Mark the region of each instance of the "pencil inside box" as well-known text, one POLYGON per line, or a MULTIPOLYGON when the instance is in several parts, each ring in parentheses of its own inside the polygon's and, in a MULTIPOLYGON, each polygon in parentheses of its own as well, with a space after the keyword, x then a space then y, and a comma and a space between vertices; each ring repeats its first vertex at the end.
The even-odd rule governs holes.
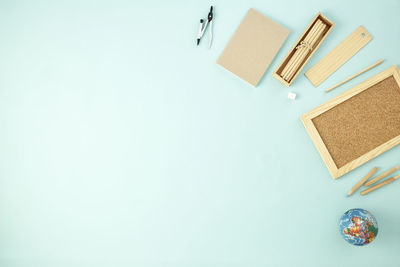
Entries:
POLYGON ((334 23, 320 13, 318 13, 311 22, 310 24, 302 35, 296 42, 285 58, 281 63, 274 73, 273 76, 287 86, 289 86, 295 79, 305 65, 325 39, 332 29, 334 25, 334 23))

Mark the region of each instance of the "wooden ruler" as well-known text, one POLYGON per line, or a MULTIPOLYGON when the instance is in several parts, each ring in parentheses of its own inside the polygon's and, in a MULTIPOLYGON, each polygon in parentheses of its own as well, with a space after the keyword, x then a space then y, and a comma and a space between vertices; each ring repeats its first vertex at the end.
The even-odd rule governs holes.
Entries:
POLYGON ((337 46, 310 69, 305 73, 306 76, 311 82, 314 86, 318 86, 320 84, 340 67, 353 56, 363 47, 372 40, 372 37, 366 30, 363 26, 359 26, 357 29, 346 38, 337 46))

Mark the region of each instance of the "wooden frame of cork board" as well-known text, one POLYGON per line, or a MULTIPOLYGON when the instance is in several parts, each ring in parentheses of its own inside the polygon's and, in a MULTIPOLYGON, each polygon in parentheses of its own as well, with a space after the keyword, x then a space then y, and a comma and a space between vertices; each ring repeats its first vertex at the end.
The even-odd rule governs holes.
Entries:
POLYGON ((397 66, 393 66, 334 98, 322 105, 301 116, 303 124, 326 165, 332 177, 336 179, 399 144, 400 144, 400 72, 397 66))

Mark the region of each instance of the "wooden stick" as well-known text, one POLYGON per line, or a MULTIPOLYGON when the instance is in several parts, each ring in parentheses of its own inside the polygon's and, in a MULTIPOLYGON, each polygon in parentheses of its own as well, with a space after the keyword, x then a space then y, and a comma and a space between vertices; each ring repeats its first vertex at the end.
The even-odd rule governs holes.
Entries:
MULTIPOLYGON (((293 67, 293 63, 294 63, 300 51, 297 48, 295 52, 289 61, 286 65, 281 74, 281 76, 285 79, 286 76, 287 78, 288 71, 293 67)), ((316 30, 321 23, 322 23, 321 20, 317 20, 313 27, 304 39, 305 42, 309 42, 310 38, 315 34, 316 30)))
MULTIPOLYGON (((292 78, 294 76, 306 57, 311 51, 307 48, 301 50, 298 57, 298 58, 296 62, 291 70, 288 75, 287 81, 290 81, 292 78)), ((318 28, 315 34, 310 41, 310 44, 313 49, 314 47, 316 42, 321 35, 324 30, 325 30, 326 26, 325 24, 321 23, 321 24, 318 28)))
POLYGON ((343 81, 337 84, 330 88, 325 90, 325 92, 328 92, 332 90, 349 81, 358 76, 371 69, 375 67, 385 61, 383 59, 379 61, 368 67, 353 75, 349 77, 343 81))
POLYGON ((383 173, 375 178, 371 180, 366 183, 365 182, 365 186, 369 186, 375 183, 385 177, 399 169, 400 169, 400 165, 399 165, 395 167, 394 168, 387 171, 383 173))
POLYGON ((368 180, 378 169, 379 168, 375 167, 363 178, 348 192, 348 196, 352 195, 352 194, 368 180))
POLYGON ((377 189, 394 181, 400 178, 400 175, 399 175, 392 177, 384 181, 361 192, 361 195, 365 195, 377 189))

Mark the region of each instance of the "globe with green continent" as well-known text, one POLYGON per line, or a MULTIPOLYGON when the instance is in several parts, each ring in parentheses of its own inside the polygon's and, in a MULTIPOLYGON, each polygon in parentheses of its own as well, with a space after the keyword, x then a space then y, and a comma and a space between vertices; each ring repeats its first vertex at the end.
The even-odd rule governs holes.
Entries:
POLYGON ((358 246, 362 246, 371 243, 376 237, 378 233, 378 225, 376 220, 374 216, 368 211, 360 208, 352 209, 345 212, 342 216, 340 220, 339 225, 340 232, 343 238, 350 244, 358 246))

